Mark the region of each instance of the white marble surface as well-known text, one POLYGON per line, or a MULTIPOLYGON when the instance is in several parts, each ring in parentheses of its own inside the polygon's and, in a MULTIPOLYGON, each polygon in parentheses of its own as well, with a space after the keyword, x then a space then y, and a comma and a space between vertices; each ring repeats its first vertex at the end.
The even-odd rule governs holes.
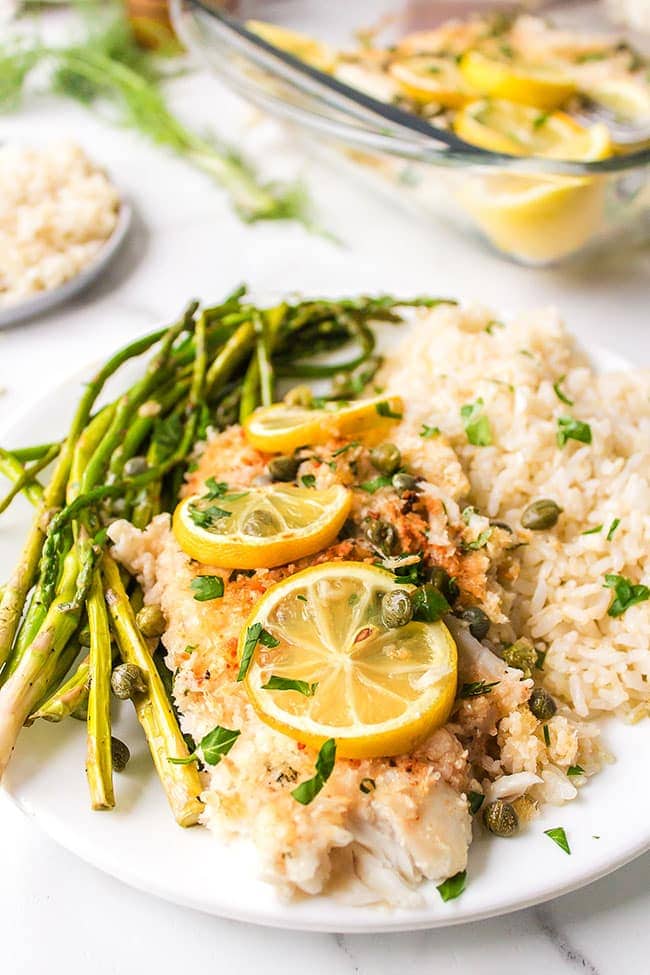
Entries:
MULTIPOLYGON (((66 309, 0 334, 0 426, 6 426, 19 409, 88 361, 99 358, 127 338, 173 316, 191 295, 217 298, 243 279, 259 290, 350 291, 387 289, 405 292, 435 292, 477 299, 507 313, 537 304, 556 304, 585 343, 598 342, 650 365, 650 324, 648 310, 650 250, 636 249, 584 266, 539 272, 510 265, 443 228, 436 227, 366 192, 360 183, 346 181, 313 159, 306 161, 280 141, 272 125, 248 132, 246 138, 269 172, 300 169, 313 192, 325 224, 344 241, 341 247, 292 225, 271 224, 245 227, 232 215, 222 194, 180 161, 146 145, 134 134, 115 131, 79 108, 41 100, 0 122, 0 138, 39 142, 69 134, 108 166, 117 182, 136 204, 138 217, 128 245, 104 279, 66 309)), ((0 938, 3 973, 19 975, 47 970, 51 975, 92 970, 93 975, 123 975, 142 970, 164 973, 209 970, 292 974, 297 972, 372 973, 476 972, 480 975, 583 973, 606 975, 648 972, 650 929, 649 855, 584 890, 543 906, 499 919, 441 931, 367 937, 284 933, 220 920, 180 909, 124 887, 58 849, 0 796, 0 938)), ((175 82, 175 103, 200 120, 249 126, 250 113, 212 82, 202 86, 195 77, 175 82)))

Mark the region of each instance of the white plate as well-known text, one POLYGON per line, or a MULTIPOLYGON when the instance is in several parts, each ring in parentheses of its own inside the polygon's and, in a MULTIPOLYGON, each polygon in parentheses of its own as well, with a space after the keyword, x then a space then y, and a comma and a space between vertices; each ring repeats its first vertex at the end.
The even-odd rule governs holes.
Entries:
POLYGON ((0 328, 8 327, 46 312, 70 299, 87 287, 97 279, 113 259, 125 240, 131 224, 133 212, 129 203, 122 198, 115 228, 110 236, 100 248, 91 263, 60 286, 37 294, 37 295, 0 309, 0 328))
MULTIPOLYGON (((589 782, 574 802, 562 808, 551 808, 518 838, 507 840, 479 837, 470 849, 468 889, 457 900, 444 904, 432 884, 424 888, 425 902, 419 909, 399 910, 347 907, 323 897, 283 903, 271 887, 257 879, 255 852, 242 842, 227 847, 201 827, 184 831, 175 825, 152 767, 142 735, 130 708, 124 705, 117 716, 116 734, 130 745, 133 757, 125 773, 116 777, 117 808, 110 812, 90 812, 84 770, 85 737, 83 727, 72 719, 56 726, 42 721, 23 731, 3 785, 16 804, 55 840, 90 863, 129 884, 169 900, 224 917, 287 928, 344 932, 403 930, 457 924, 526 907, 585 885, 621 866, 650 847, 650 785, 646 773, 650 763, 650 722, 629 727, 613 720, 605 726, 605 741, 618 760, 589 782), (564 825, 573 851, 569 857, 543 833, 545 829, 564 825)), ((2 440, 8 446, 39 442, 59 435, 66 427, 82 388, 78 377, 27 411, 2 440)), ((7 577, 29 520, 30 508, 22 498, 0 521, 0 578, 7 577)), ((621 367, 621 360, 606 353, 596 356, 601 368, 621 367)))

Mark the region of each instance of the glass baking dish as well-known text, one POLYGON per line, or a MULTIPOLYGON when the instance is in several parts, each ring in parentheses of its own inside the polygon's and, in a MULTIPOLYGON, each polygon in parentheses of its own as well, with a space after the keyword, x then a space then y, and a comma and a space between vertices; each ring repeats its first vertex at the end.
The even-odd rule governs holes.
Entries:
MULTIPOLYGON (((337 48, 353 46, 356 31, 385 22, 382 43, 391 43, 407 33, 441 23, 450 17, 508 8, 513 5, 490 3, 363 0, 351 3, 340 0, 269 0, 265 2, 201 0, 174 0, 172 7, 176 29, 190 48, 199 54, 215 74, 255 105, 300 127, 323 152, 324 140, 350 163, 364 171, 368 180, 435 217, 449 220, 512 260, 531 266, 548 266, 605 247, 621 249, 628 242, 650 239, 650 148, 613 156, 594 162, 569 162, 535 156, 520 157, 444 143, 361 112, 350 112, 319 80, 295 71, 228 27, 214 12, 222 10, 241 24, 258 19, 304 33, 337 48)), ((535 4, 559 26, 595 31, 613 29, 604 4, 594 2, 535 4)), ((636 28, 633 39, 635 46, 644 46, 642 34, 636 28)), ((616 34, 625 39, 625 31, 617 27, 616 34)))

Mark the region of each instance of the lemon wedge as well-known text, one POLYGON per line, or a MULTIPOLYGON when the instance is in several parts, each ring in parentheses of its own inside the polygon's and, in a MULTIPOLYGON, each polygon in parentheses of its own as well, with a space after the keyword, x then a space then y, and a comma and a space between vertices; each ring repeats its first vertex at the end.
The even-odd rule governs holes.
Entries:
POLYGON ((226 568, 256 569, 277 566, 314 554, 332 543, 340 530, 351 508, 352 493, 339 484, 323 490, 279 484, 241 490, 190 496, 178 505, 173 515, 173 533, 185 553, 205 564, 226 568))
POLYGON ((329 738, 335 738, 340 757, 368 758, 406 753, 448 719, 455 698, 457 682, 457 650, 444 623, 410 622, 400 628, 386 629, 381 620, 381 598, 391 590, 413 588, 397 584, 392 574, 378 567, 356 562, 332 562, 310 567, 272 586, 256 605, 241 633, 239 648, 240 666, 253 707, 264 722, 290 737, 316 748, 329 738), (258 633, 264 633, 264 641, 255 642, 258 633))
POLYGON ((460 61, 459 68, 468 85, 485 95, 548 110, 556 109, 564 105, 577 88, 573 80, 556 69, 545 69, 539 66, 530 66, 490 56, 475 50, 466 53, 460 61))
POLYGON ((281 403, 255 410, 244 423, 244 432, 249 442, 257 449, 268 452, 289 452, 301 446, 323 443, 334 437, 351 435, 355 437, 381 435, 387 426, 402 418, 403 402, 399 396, 379 396, 374 398, 343 403, 334 401, 326 403, 324 407, 313 409, 281 403))
POLYGON ((270 23, 256 20, 248 20, 246 26, 249 30, 276 47, 293 55, 323 72, 331 72, 336 62, 336 56, 333 50, 326 44, 302 33, 270 23))
POLYGON ((546 113, 534 108, 498 99, 483 99, 467 104, 456 114, 453 125, 455 132, 468 143, 490 151, 519 156, 533 155, 544 155, 583 134, 586 130, 567 114, 562 112, 546 113))
POLYGON ((389 74, 407 96, 420 103, 435 102, 443 106, 453 108, 459 107, 477 96, 477 92, 468 85, 455 63, 446 58, 421 55, 393 62, 388 69, 389 74))

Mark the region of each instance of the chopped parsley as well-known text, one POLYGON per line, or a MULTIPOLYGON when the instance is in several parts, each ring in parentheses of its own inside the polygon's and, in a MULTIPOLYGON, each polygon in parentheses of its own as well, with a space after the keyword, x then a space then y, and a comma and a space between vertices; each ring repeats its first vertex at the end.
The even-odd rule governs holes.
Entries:
POLYGON ((456 898, 465 890, 467 879, 467 872, 464 870, 447 879, 436 887, 443 901, 447 902, 456 898))
POLYGON ((206 480, 205 485, 207 489, 207 493, 203 496, 205 500, 214 500, 224 496, 228 490, 228 484, 225 482, 217 482, 213 476, 206 480))
POLYGON ((553 383, 553 389, 558 399, 565 404, 570 406, 574 406, 574 401, 567 396, 560 387, 565 378, 567 378, 563 374, 557 381, 553 383))
POLYGON ((306 603, 308 602, 307 597, 303 594, 297 594, 296 599, 306 603))
POLYGON ((492 335, 495 328, 505 328, 505 324, 499 320, 493 319, 486 325, 485 330, 488 334, 492 335))
POLYGON ((482 411, 483 410, 484 402, 482 398, 478 398, 475 402, 462 405, 460 411, 461 418, 463 422, 463 426, 469 443, 476 446, 486 446, 492 444, 492 435, 489 421, 482 411))
POLYGON ((213 528, 218 521, 231 515, 231 512, 216 505, 210 505, 204 508, 199 508, 192 504, 189 508, 190 517, 197 527, 208 529, 213 528))
POLYGON ((493 532, 493 528, 489 527, 480 533, 475 540, 468 542, 462 542, 462 548, 467 551, 478 550, 486 546, 493 532))
POLYGON ((261 623, 257 622, 248 628, 243 649, 237 681, 242 681, 246 675, 252 659, 253 654, 258 642, 270 649, 277 647, 280 641, 262 627, 261 623))
POLYGON ((412 595, 413 619, 425 622, 435 622, 439 620, 450 611, 450 606, 444 595, 432 584, 419 587, 412 595))
POLYGON ((308 474, 301 477, 301 481, 302 485, 306 488, 311 488, 315 487, 316 482, 316 478, 314 474, 308 474))
POLYGON ((318 686, 318 682, 310 683, 300 680, 286 678, 276 675, 271 675, 268 681, 262 685, 262 689, 269 690, 293 690, 306 697, 313 697, 318 686))
POLYGON ((569 855, 571 855, 571 850, 567 838, 565 830, 562 826, 556 828, 552 828, 544 831, 545 835, 549 836, 563 851, 569 855))
POLYGON ((603 526, 604 525, 600 524, 590 529, 586 530, 581 533, 583 535, 589 535, 599 533, 602 531, 603 526))
POLYGON ((607 541, 611 541, 616 530, 620 523, 620 518, 615 518, 611 523, 608 530, 606 537, 607 541))
POLYGON ((498 685, 500 681, 488 683, 483 680, 474 682, 464 683, 461 687, 459 694, 459 698, 466 699, 481 696, 490 693, 492 688, 498 685))
POLYGON ((337 457, 354 448, 360 446, 360 443, 357 441, 352 441, 347 444, 339 448, 332 453, 332 457, 337 457))
POLYGON ((375 780, 368 777, 366 777, 361 780, 359 787, 361 792, 365 794, 368 794, 375 790, 376 786, 375 780))
POLYGON ((592 443, 592 436, 591 427, 587 423, 568 416, 563 416, 558 418, 557 423, 558 428, 556 436, 557 443, 560 448, 564 447, 568 440, 573 440, 588 444, 592 443))
POLYGON ((533 126, 534 130, 537 130, 544 126, 547 121, 549 117, 548 113, 540 113, 533 121, 533 126))
POLYGON ((644 584, 635 584, 629 579, 621 575, 613 574, 606 574, 604 586, 614 591, 614 597, 607 612, 610 617, 620 617, 629 607, 650 599, 650 589, 644 584))
POLYGON ((369 481, 364 482, 359 485, 362 490, 372 494, 384 487, 392 486, 392 477, 387 475, 380 475, 369 481))
POLYGON ((431 426, 423 423, 419 436, 424 439, 432 439, 440 435, 441 431, 438 426, 431 426))
POLYGON ((388 401, 381 401, 375 404, 376 412, 382 417, 400 420, 404 417, 401 412, 393 411, 388 401))
POLYGON ((303 805, 309 805, 322 789, 332 773, 335 764, 336 754, 336 744, 335 739, 331 738, 324 742, 318 754, 315 765, 315 776, 303 782, 291 792, 292 798, 303 805))
POLYGON ((548 651, 541 651, 537 650, 537 658, 535 663, 535 667, 540 670, 543 670, 546 656, 548 651))
POLYGON ((578 776, 586 774, 584 770, 580 765, 571 765, 567 770, 567 776, 578 776))
POLYGON ((168 760, 171 764, 186 765, 194 761, 200 761, 213 766, 218 764, 224 755, 228 754, 240 734, 240 730, 232 730, 218 725, 203 738, 195 750, 187 758, 177 758, 169 757, 168 760))
POLYGON ((543 734, 545 745, 549 748, 551 744, 549 728, 547 724, 543 724, 543 734))
POLYGON ((483 793, 472 791, 468 791, 467 796, 470 813, 473 815, 479 811, 485 799, 485 795, 483 793))
POLYGON ((194 594, 195 601, 207 601, 222 597, 224 593, 224 584, 223 580, 220 576, 200 575, 191 582, 190 587, 194 594))

